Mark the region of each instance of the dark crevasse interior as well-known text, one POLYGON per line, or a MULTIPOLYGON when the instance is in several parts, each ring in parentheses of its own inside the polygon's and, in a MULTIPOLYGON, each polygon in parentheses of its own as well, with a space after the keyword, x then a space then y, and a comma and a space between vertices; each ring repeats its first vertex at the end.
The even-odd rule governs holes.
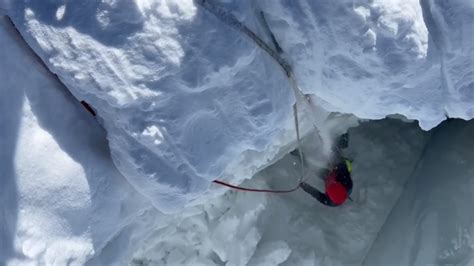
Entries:
POLYGON ((474 121, 447 120, 434 129, 421 159, 405 187, 404 191, 380 231, 365 259, 364 265, 396 264, 401 265, 423 265, 432 264, 469 265, 473 262, 474 254, 474 151, 474 121))
MULTIPOLYGON (((395 119, 385 119, 377 121, 368 121, 348 130, 350 138, 346 155, 354 160, 353 173, 354 189, 352 195, 354 201, 337 208, 331 208, 322 205, 302 191, 286 196, 269 197, 270 204, 262 218, 263 241, 285 241, 291 246, 305 245, 315 253, 316 257, 321 256, 351 264, 376 265, 387 265, 466 264, 472 261, 474 229, 473 195, 474 189, 474 121, 449 119, 429 132, 422 131, 415 122, 405 122, 395 119)), ((298 158, 290 154, 265 169, 247 184, 261 185, 263 181, 273 188, 284 188, 296 182, 299 173, 298 158)), ((318 150, 310 136, 301 143, 307 156, 306 181, 324 190, 318 168, 322 167, 317 152, 310 154, 312 150, 318 150)), ((300 259, 308 256, 300 250, 294 250, 284 264, 305 263, 300 259)), ((320 263, 328 263, 333 260, 327 260, 320 263)))

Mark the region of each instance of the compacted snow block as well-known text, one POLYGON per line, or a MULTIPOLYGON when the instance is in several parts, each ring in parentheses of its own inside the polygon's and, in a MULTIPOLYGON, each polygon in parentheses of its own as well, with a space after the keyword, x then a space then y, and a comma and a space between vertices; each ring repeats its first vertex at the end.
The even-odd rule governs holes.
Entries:
MULTIPOLYGON (((124 0, 120 1, 69 1, 64 4, 57 2, 13 1, 10 13, 15 23, 29 43, 78 99, 87 101, 96 111, 108 133, 108 138, 115 164, 135 188, 152 200, 153 204, 162 211, 172 211, 201 194, 208 186, 210 180, 224 177, 227 165, 233 165, 245 150, 265 151, 271 143, 278 150, 279 146, 274 137, 292 126, 292 106, 294 98, 285 74, 273 60, 251 42, 204 10, 197 8, 192 1, 149 3, 124 0)), ((266 163, 268 155, 246 167, 257 169, 266 163)))
POLYGON ((433 128, 448 116, 466 119, 474 117, 474 8, 472 0, 443 1, 439 0, 381 0, 367 1, 363 0, 329 1, 325 0, 307 1, 280 1, 266 0, 258 3, 266 14, 267 21, 282 48, 294 63, 293 68, 301 89, 308 93, 314 93, 322 99, 321 104, 328 110, 354 114, 360 118, 377 119, 383 118, 388 114, 402 114, 411 119, 419 120, 421 127, 426 130, 433 128))
MULTIPOLYGON (((294 141, 291 107, 294 100, 287 78, 276 62, 245 36, 190 0, 176 1, 102 1, 6 1, 2 4, 28 42, 78 99, 87 101, 97 111, 99 119, 106 129, 114 161, 133 186, 149 198, 161 210, 175 210, 199 196, 213 179, 251 174, 268 163, 281 147, 294 141), (250 159, 242 155, 247 151, 261 152, 261 156, 250 159)), ((317 0, 310 1, 209 1, 234 15, 270 45, 273 37, 290 63, 301 91, 317 94, 317 104, 328 110, 354 114, 361 118, 380 118, 397 113, 420 121, 421 128, 430 129, 448 117, 473 118, 474 50, 473 6, 470 1, 421 1, 409 0, 387 1, 333 1, 317 0), (261 11, 269 26, 263 26, 261 11)))
MULTIPOLYGON (((24 42, 6 18, 0 17, 0 109, 0 265, 85 265, 88 260, 94 257, 101 257, 104 261, 101 265, 114 265, 131 254, 129 247, 136 243, 135 239, 120 237, 137 231, 137 226, 131 226, 138 216, 150 208, 148 201, 134 190, 117 170, 110 158, 104 130, 81 107, 60 83, 44 66, 24 42), (108 255, 104 249, 113 242, 117 243, 113 256, 108 255)), ((94 262, 90 265, 100 265, 94 262)))

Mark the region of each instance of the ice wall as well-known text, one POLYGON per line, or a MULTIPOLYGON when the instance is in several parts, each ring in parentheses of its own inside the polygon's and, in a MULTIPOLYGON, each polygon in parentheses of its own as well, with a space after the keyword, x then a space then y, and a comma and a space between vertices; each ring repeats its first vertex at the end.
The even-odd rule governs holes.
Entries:
POLYGON ((394 208, 365 259, 364 265, 380 265, 384 264, 411 265, 472 265, 474 261, 474 150, 474 121, 450 120, 434 129, 434 133, 415 172, 410 178, 405 190, 398 203, 394 208))

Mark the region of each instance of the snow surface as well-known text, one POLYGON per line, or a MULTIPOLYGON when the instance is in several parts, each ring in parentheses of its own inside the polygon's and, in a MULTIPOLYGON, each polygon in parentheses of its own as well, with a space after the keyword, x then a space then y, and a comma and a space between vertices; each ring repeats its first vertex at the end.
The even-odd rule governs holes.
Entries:
POLYGON ((401 114, 408 118, 418 120, 422 128, 426 130, 433 128, 448 116, 469 119, 474 116, 473 98, 474 84, 474 2, 470 0, 444 1, 428 0, 393 0, 351 1, 265 1, 259 3, 282 47, 292 60, 296 76, 304 92, 316 94, 322 100, 321 104, 328 110, 354 114, 361 118, 379 119, 389 114, 401 114))
MULTIPOLYGON (((183 245, 189 248, 166 259, 171 265, 181 262, 209 264, 218 252, 223 258, 230 257, 237 258, 243 253, 252 254, 252 245, 232 255, 232 249, 222 249, 220 239, 225 239, 227 223, 216 229, 213 245, 201 245, 206 253, 199 254, 191 245, 205 240, 201 230, 192 242, 189 229, 186 234, 178 234, 176 229, 185 228, 187 223, 194 228, 199 225, 214 229, 214 224, 222 215, 221 211, 234 206, 234 202, 221 199, 219 208, 214 208, 213 204, 188 208, 175 215, 166 215, 156 210, 147 199, 133 189, 112 163, 103 129, 65 88, 56 76, 52 75, 26 45, 6 18, 2 17, 0 25, 0 43, 1 47, 0 78, 2 82, 0 89, 0 119, 2 123, 0 143, 0 200, 0 264, 16 265, 37 264, 56 265, 75 264, 106 265, 129 262, 150 237, 155 242, 159 240, 177 250, 183 245), (214 223, 204 221, 204 215, 213 215, 214 223)), ((278 244, 266 246, 267 250, 274 247, 276 252, 286 247, 278 244)), ((225 188, 215 188, 218 194, 224 194, 225 188)), ((245 204, 241 211, 246 213, 250 211, 245 204)), ((227 245, 232 248, 233 239, 229 239, 227 245)), ((251 218, 246 224, 253 227, 251 218)), ((273 260, 284 261, 285 256, 273 260)))
MULTIPOLYGON (((83 264, 98 251, 102 250, 112 238, 127 232, 126 226, 143 212, 143 208, 147 206, 147 200, 138 194, 119 173, 111 161, 104 131, 52 75, 36 59, 18 37, 6 19, 2 17, 0 21, 0 56, 2 60, 0 66, 0 120, 2 125, 0 132, 0 264, 29 264, 64 265, 68 263, 83 264)), ((115 254, 119 260, 121 254, 115 254)), ((123 248, 128 247, 124 241, 123 248)))
MULTIPOLYGON (((214 16, 190 1, 66 1, 16 1, 0 0, 0 11, 10 15, 27 42, 59 79, 49 73, 3 17, 0 26, 0 180, 0 264, 88 264, 92 265, 131 264, 245 265, 310 264, 339 265, 378 262, 393 238, 399 247, 413 247, 411 262, 449 262, 472 263, 472 203, 472 176, 468 167, 474 157, 462 148, 446 155, 458 168, 461 185, 447 190, 465 199, 455 210, 442 204, 458 201, 445 196, 443 181, 447 179, 443 160, 436 164, 426 164, 448 149, 445 142, 460 126, 441 128, 430 141, 430 133, 421 132, 414 123, 406 124, 395 121, 370 122, 351 130, 350 155, 354 160, 354 201, 336 209, 324 207, 300 191, 284 196, 238 193, 212 185, 208 181, 218 176, 238 183, 276 161, 243 185, 254 187, 286 188, 297 181, 298 162, 290 155, 278 159, 296 146, 291 109, 294 98, 288 80, 273 59, 240 33, 224 25, 214 16), (414 209, 409 199, 426 176, 432 174, 436 182, 425 190, 429 195, 418 202, 414 209), (415 240, 389 237, 400 225, 406 211, 414 213, 407 222, 406 233, 416 235, 415 240), (77 99, 85 99, 98 111, 103 129, 78 103, 77 99), (419 218, 429 230, 417 226, 419 218), (444 219, 443 214, 458 220, 444 219)), ((471 1, 450 1, 339 1, 223 2, 219 3, 269 42, 256 10, 263 9, 269 25, 292 65, 301 90, 318 95, 311 100, 328 110, 353 113, 362 118, 379 118, 398 113, 419 121, 423 129, 431 128, 448 116, 472 117, 473 51, 473 6, 471 1)), ((307 180, 320 187, 321 181, 314 173, 327 162, 329 139, 355 125, 355 117, 331 114, 321 109, 302 109, 305 133, 316 121, 325 142, 321 143, 315 134, 308 135, 302 148, 310 161, 307 180)), ((450 140, 468 149, 470 131, 450 140)), ((405 250, 387 248, 394 259, 405 250)))
POLYGON ((291 106, 294 101, 286 79, 279 69, 265 53, 199 9, 190 1, 153 3, 148 6, 143 2, 121 1, 110 3, 72 1, 65 4, 15 1, 12 5, 10 15, 34 49, 80 100, 84 99, 96 108, 107 131, 109 143, 117 166, 135 188, 151 199, 157 208, 167 211, 176 211, 191 199, 198 197, 207 189, 210 180, 225 176, 224 169, 246 150, 266 151, 266 156, 254 163, 259 167, 276 154, 275 147, 281 147, 274 137, 284 128, 292 126, 291 106))
MULTIPOLYGON (((276 62, 252 41, 191 0, 173 1, 119 1, 5 1, 2 5, 30 45, 79 100, 86 100, 95 108, 106 131, 113 158, 119 170, 138 191, 149 198, 158 209, 169 212, 176 211, 200 197, 208 188, 209 180, 223 178, 238 182, 252 175, 282 153, 281 147, 294 147, 294 133, 291 110, 294 99, 290 84, 276 62), (245 160, 247 152, 261 154, 252 160, 245 160)), ((473 118, 474 50, 474 8, 471 0, 447 1, 336 1, 314 1, 210 1, 231 13, 270 44, 270 37, 258 12, 262 10, 270 28, 294 70, 295 77, 302 91, 316 95, 315 103, 326 110, 354 114, 361 118, 378 119, 395 113, 419 121, 422 128, 430 129, 448 117, 473 118)))

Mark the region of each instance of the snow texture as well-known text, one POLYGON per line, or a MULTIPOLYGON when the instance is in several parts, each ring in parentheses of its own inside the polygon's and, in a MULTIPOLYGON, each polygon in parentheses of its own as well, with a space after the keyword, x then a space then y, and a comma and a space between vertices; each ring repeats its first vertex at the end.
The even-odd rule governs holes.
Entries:
MULTIPOLYGON (((0 264, 20 265, 31 264, 57 265, 76 264, 83 264, 107 246, 111 240, 129 232, 128 225, 147 208, 147 200, 137 193, 116 169, 111 161, 104 131, 28 49, 11 26, 6 18, 2 17, 0 21, 0 59, 0 96, 0 203, 0 264)), ((119 260, 125 256, 128 245, 124 240, 122 253, 113 255, 119 260)))
MULTIPOLYGON (((8 13, 36 56, 3 16, 0 23, 0 265, 37 264, 56 265, 75 264, 102 265, 123 264, 150 265, 332 265, 394 262, 404 255, 408 263, 473 263, 472 170, 472 124, 452 123, 428 133, 419 130, 416 124, 390 120, 365 123, 351 130, 349 156, 354 159, 354 201, 336 209, 322 206, 301 191, 286 195, 235 193, 209 183, 217 176, 237 183, 260 172, 243 186, 285 188, 298 181, 298 159, 286 153, 296 146, 292 110, 295 99, 288 79, 276 61, 246 37, 197 5, 197 1, 20 1, 0 0, 0 14, 8 13), (77 99, 89 102, 97 112, 99 124, 79 104, 77 99), (452 163, 451 172, 443 168, 452 163)), ((300 88, 317 104, 317 109, 301 109, 304 133, 316 122, 324 141, 308 133, 302 148, 308 160, 306 175, 307 181, 321 188, 317 173, 327 162, 330 139, 356 125, 354 116, 329 114, 327 110, 354 114, 361 118, 381 118, 395 113, 419 121, 421 128, 430 129, 448 117, 473 118, 473 1, 400 0, 386 1, 300 1, 211 1, 231 13, 271 45, 272 41, 260 10, 293 69, 300 88)))
POLYGON ((79 99, 87 101, 96 109, 108 133, 108 139, 116 165, 135 188, 148 197, 159 210, 175 211, 207 189, 210 180, 226 177, 225 169, 247 150, 264 151, 268 154, 255 163, 258 168, 277 153, 271 147, 279 147, 275 137, 286 127, 292 127, 291 105, 294 101, 285 76, 266 54, 203 10, 199 9, 190 1, 175 3, 171 1, 158 2, 148 5, 144 2, 118 1, 111 3, 71 1, 64 4, 57 2, 29 2, 15 1, 11 13, 13 20, 35 50, 79 99))
POLYGON ((439 1, 433 0, 322 1, 267 1, 259 2, 260 7, 265 13, 270 25, 282 48, 292 60, 296 76, 304 92, 316 94, 321 100, 321 104, 328 110, 354 114, 360 118, 379 119, 391 114, 401 114, 408 118, 418 120, 422 128, 426 130, 433 128, 448 116, 469 119, 474 116, 474 4, 472 0, 439 1))
MULTIPOLYGON (((195 215, 178 218, 174 224, 148 236, 136 252, 134 261, 135 265, 145 264, 154 265, 194 264, 199 263, 207 265, 223 264, 230 265, 335 265, 360 264, 403 190, 404 186, 413 172, 431 134, 421 131, 414 123, 408 124, 397 121, 389 120, 364 124, 349 131, 351 136, 350 149, 345 152, 354 159, 354 201, 339 208, 325 207, 302 191, 287 195, 280 195, 245 193, 232 191, 197 208, 195 215), (382 158, 377 165, 372 164, 377 158, 382 158)), ((299 171, 298 158, 293 155, 287 155, 276 163, 260 172, 251 180, 243 184, 249 187, 269 187, 280 189, 295 181, 299 171)), ((316 175, 322 168, 316 164, 310 163, 307 181, 322 189, 321 176, 316 175)), ((311 150, 319 150, 313 138, 306 138, 302 143, 311 150)))
MULTIPOLYGON (((279 154, 279 149, 294 140, 291 106, 294 102, 291 86, 278 64, 251 40, 191 0, 173 1, 6 1, 3 5, 29 44, 78 99, 87 101, 96 109, 105 128, 114 161, 121 172, 136 189, 149 198, 158 209, 169 212, 176 211, 196 199, 206 191, 210 180, 221 178, 238 181, 250 176, 279 154), (239 171, 245 152, 261 153, 243 172, 239 171)), ((316 104, 326 110, 354 114, 361 118, 377 119, 396 113, 418 121, 423 129, 430 129, 449 116, 468 119, 474 116, 473 101, 474 67, 473 63, 474 9, 471 1, 400 1, 303 1, 206 1, 231 13, 269 44, 271 40, 260 10, 293 69, 295 77, 304 92, 316 95, 316 104)))

